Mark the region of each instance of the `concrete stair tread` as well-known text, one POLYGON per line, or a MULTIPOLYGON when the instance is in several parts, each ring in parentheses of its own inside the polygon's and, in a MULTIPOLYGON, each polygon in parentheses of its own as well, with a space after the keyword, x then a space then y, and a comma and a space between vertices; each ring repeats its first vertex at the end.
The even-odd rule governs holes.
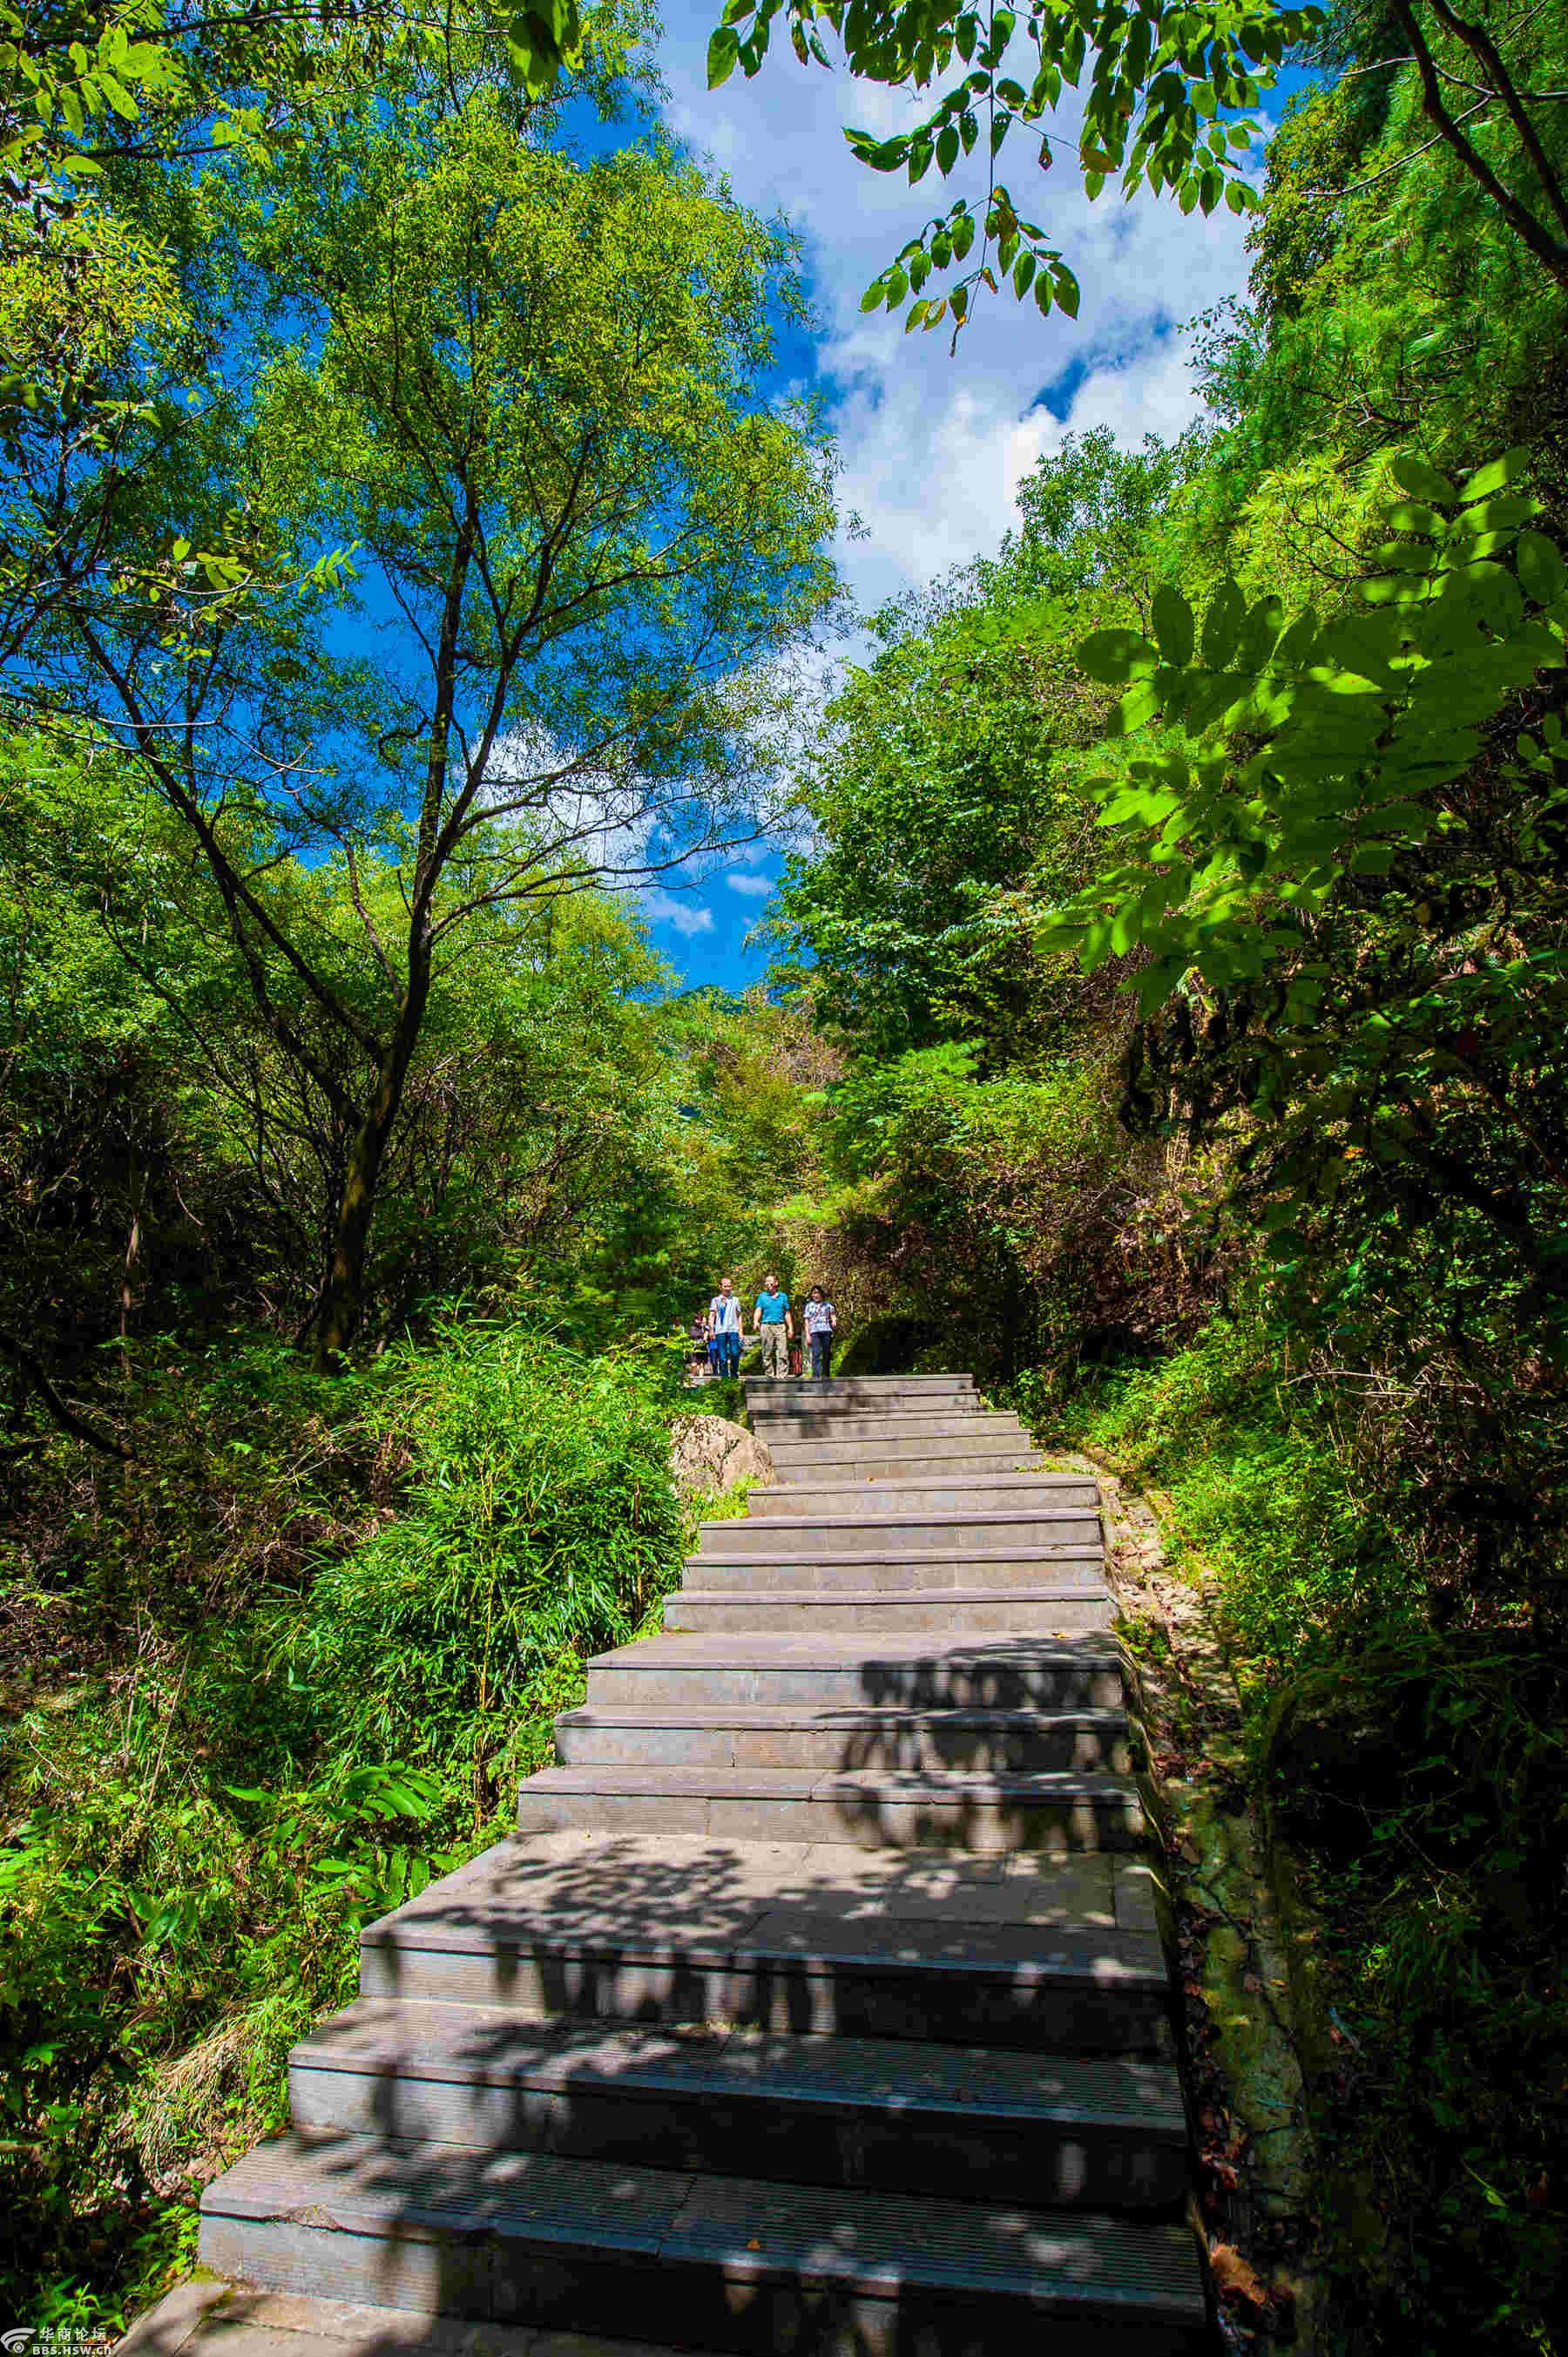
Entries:
POLYGON ((807 1396, 749 1400, 748 1410, 754 1425, 799 1421, 830 1429, 841 1424, 865 1424, 874 1430, 882 1425, 908 1424, 919 1432, 946 1423, 961 1429, 978 1423, 993 1428, 1025 1429, 1021 1419, 1012 1411, 986 1408, 972 1393, 873 1401, 849 1398, 829 1403, 807 1396))
MULTIPOLYGON (((921 1530, 987 1530, 994 1523, 1004 1523, 1010 1530, 1018 1523, 1072 1523, 1087 1532, 1099 1529, 1099 1511, 1092 1506, 1042 1506, 1039 1513, 1026 1513, 1015 1506, 998 1506, 994 1513, 945 1513, 941 1511, 902 1511, 886 1501, 886 1511, 870 1516, 864 1513, 822 1513, 811 1518, 812 1530, 897 1530, 907 1522, 921 1530)), ((719 1515, 719 1521, 700 1523, 701 1530, 772 1530, 748 1515, 719 1515)), ((867 1502, 885 1507, 883 1499, 867 1499, 867 1502)))
POLYGON ((854 1730, 921 1725, 983 1729, 1047 1730, 1058 1727, 1085 1727, 1110 1730, 1126 1727, 1125 1710, 1087 1708, 1050 1711, 1032 1708, 869 1703, 865 1705, 714 1705, 701 1708, 674 1705, 647 1709, 588 1704, 557 1716, 555 1725, 613 1725, 638 1727, 854 1730))
POLYGON ((1025 2054, 1013 2050, 895 2040, 541 2019, 500 2007, 362 1997, 311 2031, 291 2052, 291 2064, 344 2071, 424 2076, 454 2083, 692 2094, 825 2105, 896 2114, 916 2131, 923 2114, 957 2111, 969 2122, 992 2116, 1135 2127, 1171 2140, 1185 2137, 1185 2117, 1177 2072, 1171 2061, 1154 2057, 1025 2054))
POLYGON ((764 1440, 774 1435, 782 1439, 879 1443, 884 1437, 918 1440, 935 1438, 967 1443, 975 1433, 1011 1440, 1031 1450, 1035 1445, 1017 1418, 996 1412, 946 1405, 941 1409, 903 1406, 875 1414, 856 1408, 811 1412, 805 1409, 752 1410, 752 1429, 764 1440))
POLYGON ((1011 1436, 985 1436, 943 1449, 929 1440, 792 1440, 778 1433, 766 1444, 777 1471, 790 1478, 798 1473, 848 1473, 858 1480, 873 1480, 873 1470, 879 1468, 890 1476, 903 1476, 913 1465, 940 1474, 945 1466, 962 1466, 972 1473, 986 1473, 996 1465, 1006 1473, 1033 1473, 1041 1460, 1028 1442, 1011 1436))
POLYGON ((1122 1908, 1122 1889, 1145 1887, 1148 1868, 1124 1857, 875 1851, 833 1842, 726 1843, 704 1837, 618 1834, 600 1830, 508 1836, 361 1933, 361 1947, 615 1949, 638 1955, 878 1955, 914 1969, 1079 1972, 1166 1988, 1165 1954, 1147 1911, 1122 1908))
MULTIPOLYGON (((1000 1549, 871 1549, 849 1552, 796 1545, 757 1548, 754 1552, 736 1551, 701 1556, 704 1564, 720 1563, 760 1569, 794 1566, 879 1565, 904 1566, 924 1569, 949 1564, 961 1566, 979 1562, 1022 1563, 1057 1563, 1081 1560, 1102 1561, 1103 1547, 1070 1539, 1040 1547, 1011 1546, 1000 1549)), ((695 1553, 684 1558, 689 1564, 700 1559, 695 1553)), ((755 1526, 759 1533, 768 1526, 760 1523, 755 1526)))
POLYGON ((1202 2323, 1205 2302, 1191 2235, 1185 2228, 1096 2216, 781 2185, 531 2154, 478 2154, 457 2147, 296 2133, 259 2147, 206 2190, 203 2217, 285 2223, 361 2237, 482 2237, 503 2249, 514 2266, 529 2249, 545 2260, 563 2254, 625 2262, 636 2254, 661 2270, 717 2269, 733 2284, 784 2279, 859 2288, 904 2300, 921 2291, 1007 2293, 1045 2312, 1202 2323))
POLYGON ((376 2300, 344 2300, 228 2283, 209 2275, 186 2279, 138 2319, 113 2351, 113 2357, 692 2357, 669 2343, 489 2322, 478 2328, 469 2319, 388 2307, 376 2300))
MULTIPOLYGON (((774 1601, 825 1609, 848 1606, 896 1607, 901 1602, 960 1605, 967 1602, 991 1609, 1018 1603, 1080 1602, 1100 1590, 1083 1584, 1025 1585, 1000 1589, 956 1586, 924 1587, 902 1598, 897 1590, 879 1589, 820 1591, 808 1588, 768 1588, 765 1582, 756 1581, 736 1589, 703 1588, 693 1599, 703 1604, 774 1601)), ((735 1568, 748 1568, 746 1558, 735 1559, 735 1568)))
POLYGON ((1121 1668, 1122 1657, 1118 1647, 1099 1634, 1059 1642, 1027 1635, 1005 1641, 961 1635, 914 1635, 908 1643, 891 1647, 890 1635, 870 1638, 847 1632, 783 1632, 777 1635, 661 1631, 588 1660, 587 1669, 673 1665, 741 1667, 905 1669, 929 1665, 979 1669, 990 1664, 1011 1669, 1023 1663, 1036 1665, 1121 1668))
MULTIPOLYGON (((948 1431, 935 1428, 942 1420, 927 1418, 911 1433, 888 1429, 899 1418, 856 1417, 854 1422, 866 1426, 865 1433, 846 1430, 849 1419, 827 1417, 806 1419, 809 1428, 800 1434, 779 1430, 772 1444, 786 1451, 812 1453, 822 1449, 875 1458, 886 1455, 899 1462, 910 1454, 928 1448, 936 1456, 1009 1455, 1045 1463, 1045 1454, 1016 1420, 978 1410, 971 1415, 947 1418, 948 1431)), ((799 1417, 781 1416, 775 1418, 754 1417, 753 1424, 800 1422, 799 1417)))
POLYGON ((781 1377, 753 1374, 741 1378, 747 1394, 756 1391, 763 1394, 789 1388, 834 1391, 863 1388, 875 1392, 945 1385, 973 1389, 975 1379, 972 1371, 928 1371, 916 1374, 842 1374, 823 1379, 804 1375, 781 1377))
POLYGON ((768 1485, 767 1496, 794 1500, 809 1497, 865 1503, 869 1492, 874 1502, 881 1503, 886 1492, 939 1486, 984 1495, 999 1494, 1051 1501, 1066 1491, 1093 1491, 1097 1485, 1085 1477, 1033 1472, 985 1474, 957 1474, 932 1480, 912 1470, 896 1475, 871 1474, 854 1480, 825 1479, 811 1482, 790 1481, 768 1485))
POLYGON ((850 1791, 884 1792, 896 1798, 1026 1800, 1071 1797, 1122 1802, 1137 1791, 1134 1779, 1099 1771, 1043 1770, 1009 1774, 961 1770, 923 1770, 895 1769, 698 1768, 611 1764, 543 1768, 527 1781, 530 1792, 631 1792, 646 1795, 784 1798, 808 1798, 850 1791))

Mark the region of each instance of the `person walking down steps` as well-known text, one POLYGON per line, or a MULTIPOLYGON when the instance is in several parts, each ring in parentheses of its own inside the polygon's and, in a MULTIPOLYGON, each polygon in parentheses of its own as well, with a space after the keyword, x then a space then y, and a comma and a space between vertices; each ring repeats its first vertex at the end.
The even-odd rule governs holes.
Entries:
POLYGON ((789 1374, 789 1344, 794 1331, 789 1296, 779 1287, 777 1277, 770 1272, 765 1278, 762 1291, 757 1295, 755 1307, 755 1329, 762 1343, 762 1372, 765 1377, 784 1378, 789 1374))
POLYGON ((710 1301, 708 1316, 708 1329, 714 1355, 714 1372, 719 1377, 734 1377, 738 1375, 743 1329, 741 1305, 734 1291, 732 1280, 727 1276, 720 1280, 719 1290, 710 1301))
POLYGON ((837 1325, 836 1311, 821 1285, 813 1285, 804 1306, 804 1325, 811 1355, 811 1372, 813 1379, 825 1382, 831 1378, 832 1351, 837 1325))

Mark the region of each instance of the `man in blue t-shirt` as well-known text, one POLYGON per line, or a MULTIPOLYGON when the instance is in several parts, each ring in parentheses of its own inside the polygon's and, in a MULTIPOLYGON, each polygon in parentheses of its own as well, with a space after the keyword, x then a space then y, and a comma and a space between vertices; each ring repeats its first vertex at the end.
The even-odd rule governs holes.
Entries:
POLYGON ((755 1302, 755 1329, 762 1342, 763 1373, 770 1377, 786 1377, 789 1372, 788 1346, 794 1331, 789 1295, 779 1288, 777 1277, 769 1272, 755 1302))

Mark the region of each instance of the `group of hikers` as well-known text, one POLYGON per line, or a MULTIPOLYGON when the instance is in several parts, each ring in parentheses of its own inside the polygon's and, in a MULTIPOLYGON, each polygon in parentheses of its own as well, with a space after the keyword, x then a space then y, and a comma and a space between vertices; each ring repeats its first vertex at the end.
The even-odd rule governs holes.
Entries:
MULTIPOLYGON (((822 1285, 812 1285, 801 1308, 799 1327, 791 1298, 769 1272, 753 1304, 752 1332, 761 1342, 763 1374, 777 1377, 802 1374, 802 1344, 809 1346, 812 1378, 826 1381, 830 1376, 838 1317, 822 1285)), ((725 1276, 705 1312, 693 1317, 690 1330, 693 1380, 700 1380, 704 1366, 714 1377, 738 1374, 744 1331, 744 1309, 731 1278, 725 1276)))

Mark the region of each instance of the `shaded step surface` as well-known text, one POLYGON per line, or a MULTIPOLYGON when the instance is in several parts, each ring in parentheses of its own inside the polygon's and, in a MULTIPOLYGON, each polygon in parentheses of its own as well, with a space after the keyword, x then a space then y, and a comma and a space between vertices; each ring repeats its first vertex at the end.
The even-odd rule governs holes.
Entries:
POLYGON ((960 1771, 837 1770, 768 1768, 720 1770, 708 1768, 609 1764, 547 1769, 526 1780, 519 1793, 519 1831, 562 1831, 597 1825, 751 1841, 853 1841, 899 1847, 953 1846, 981 1852, 1038 1847, 1125 1848, 1139 1846, 1146 1834, 1141 1802, 1130 1779, 1097 1772, 1044 1771, 1009 1776, 960 1771))
POLYGON ((940 1477, 912 1469, 907 1474, 849 1479, 830 1470, 817 1478, 782 1481, 755 1490, 747 1500, 749 1522, 822 1515, 836 1518, 860 1514, 908 1516, 931 1514, 968 1516, 971 1509, 981 1512, 1026 1509, 1051 1513, 1060 1510, 1098 1514, 1096 1484, 1012 1471, 940 1477))
POLYGON ((893 2190, 1004 2199, 1026 2183, 1033 2202, 1179 2211, 1186 2185, 1184 2107, 1174 2065, 1162 2058, 1027 2055, 980 2047, 532 2020, 503 2008, 360 1999, 305 2039, 290 2057, 291 2109, 296 2126, 502 2149, 559 2152, 641 2165, 893 2190))
POLYGON ((825 1559, 868 1551, 891 1555, 931 1553, 963 1556, 972 1553, 1005 1555, 1021 1550, 1026 1555, 1050 1550, 1101 1552, 1101 1523, 1097 1511, 1067 1509, 1030 1512, 991 1506, 970 1512, 915 1512, 868 1495, 865 1512, 854 1514, 814 1513, 808 1531, 780 1533, 746 1518, 700 1523, 699 1532, 703 1552, 765 1555, 777 1550, 788 1555, 805 1538, 825 1559))
POLYGON ((261 2271, 272 2284, 493 2319, 670 2333, 712 2349, 765 2357, 782 2348, 886 2356, 917 2345, 935 2357, 971 2353, 1020 2311, 1065 2332, 1115 2324, 1124 2347, 1184 2352, 1199 2346, 1205 2306, 1192 2239, 1186 2228, 1098 2215, 868 2193, 651 2169, 552 2155, 494 2154, 440 2145, 295 2133, 254 2151, 203 2196, 203 2244, 211 2264, 234 2276, 261 2271))
POLYGON ((904 1407, 880 1414, 856 1410, 813 1412, 797 1408, 753 1412, 752 1424, 757 1437, 771 1446, 772 1440, 815 1440, 826 1443, 901 1440, 937 1442, 967 1439, 975 1432, 1002 1437, 1025 1447, 1033 1446, 1016 1416, 943 1405, 924 1409, 904 1407))
POLYGON ((1127 1853, 975 1857, 944 1851, 869 1851, 841 1844, 721 1843, 709 1838, 572 1833, 507 1838, 360 1934, 361 1994, 510 2007, 532 2015, 652 2023, 719 2023, 815 2035, 847 2035, 1092 2053, 1167 2054, 1170 2045, 1168 1976, 1156 1925, 1156 1886, 1145 1858, 1127 1853))
POLYGON ((776 1705, 635 1709, 591 1705, 559 1716, 555 1722, 556 1756, 561 1765, 601 1764, 607 1761, 747 1767, 879 1768, 972 1770, 1101 1770, 1125 1775, 1132 1768, 1126 1714, 1120 1709, 1053 1713, 1019 1709, 913 1710, 898 1706, 813 1708, 776 1705))
POLYGON ((1003 1590, 972 1587, 907 1591, 805 1589, 792 1593, 758 1583, 749 1587, 697 1592, 683 1590, 667 1598, 664 1619, 669 1631, 788 1632, 811 1628, 940 1633, 983 1632, 1068 1635, 1111 1628, 1115 1613, 1109 1596, 1097 1585, 1006 1585, 1003 1590))
POLYGON ((933 1710, 966 1706, 1004 1710, 1122 1709, 1123 1699, 1122 1660, 1114 1645, 1092 1637, 1060 1644, 1015 1635, 988 1643, 966 1637, 870 1638, 813 1631, 750 1641, 742 1636, 665 1632, 590 1660, 586 1667, 589 1706, 689 1702, 700 1695, 716 1706, 735 1704, 905 1706, 933 1710))
POLYGON ((744 1391, 748 1409, 762 1410, 803 1402, 824 1411, 847 1404, 886 1409, 908 1400, 935 1402, 952 1397, 968 1400, 976 1396, 972 1375, 953 1375, 832 1377, 824 1382, 811 1377, 770 1378, 758 1376, 744 1378, 744 1391))
POLYGON ((854 1441, 774 1437, 766 1442, 777 1473, 782 1481, 829 1477, 858 1480, 903 1478, 912 1471, 930 1474, 1040 1471, 1045 1468, 1045 1457, 1024 1437, 990 1434, 981 1427, 966 1437, 899 1439, 884 1437, 854 1441))
POLYGON ((338 2301, 313 2294, 281 2291, 201 2276, 186 2280, 139 2318, 115 2347, 112 2357, 682 2357, 684 2353, 640 2336, 635 2342, 599 2334, 588 2339, 573 2330, 473 2321, 361 2301, 338 2301))
POLYGON ((995 1552, 982 1547, 944 1553, 874 1549, 827 1554, 807 1544, 805 1535, 786 1534, 776 1550, 703 1553, 685 1559, 685 1587, 729 1588, 756 1579, 770 1587, 902 1589, 913 1594, 935 1588, 967 1587, 1008 1588, 1034 1576, 1056 1583, 1103 1585, 1103 1555, 1099 1546, 1068 1541, 995 1552))

